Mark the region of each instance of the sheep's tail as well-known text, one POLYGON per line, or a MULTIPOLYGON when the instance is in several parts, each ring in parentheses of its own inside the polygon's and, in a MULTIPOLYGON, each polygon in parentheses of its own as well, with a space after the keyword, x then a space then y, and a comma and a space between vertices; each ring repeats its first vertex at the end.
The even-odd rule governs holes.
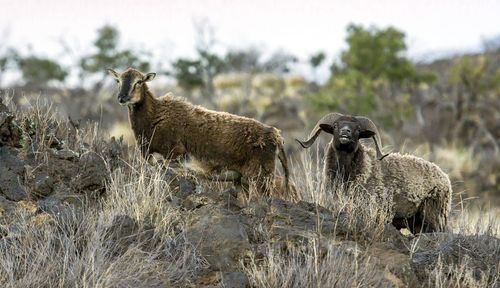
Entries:
POLYGON ((289 178, 289 172, 288 163, 284 148, 284 144, 282 141, 281 143, 278 147, 278 157, 282 165, 284 172, 284 181, 283 186, 286 192, 288 190, 289 178))

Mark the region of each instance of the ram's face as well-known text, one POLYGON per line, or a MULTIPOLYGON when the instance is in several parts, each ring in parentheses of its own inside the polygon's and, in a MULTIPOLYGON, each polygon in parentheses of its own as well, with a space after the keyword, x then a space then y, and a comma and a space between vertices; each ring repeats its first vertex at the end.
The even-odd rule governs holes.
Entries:
POLYGON ((118 97, 117 95, 118 101, 121 105, 132 105, 137 103, 141 101, 141 88, 143 75, 139 72, 134 70, 129 69, 123 73, 117 78, 114 78, 117 82, 119 88, 118 97))
POLYGON ((120 74, 111 69, 107 69, 110 74, 116 81, 118 85, 119 91, 117 96, 118 100, 121 105, 133 105, 140 102, 142 99, 143 90, 142 87, 146 81, 151 81, 155 77, 156 73, 149 73, 145 75, 135 69, 129 68, 124 73, 120 74))
POLYGON ((358 142, 360 134, 360 129, 359 124, 355 121, 345 121, 341 120, 336 122, 332 124, 333 132, 333 136, 336 149, 351 152, 357 149, 358 142))

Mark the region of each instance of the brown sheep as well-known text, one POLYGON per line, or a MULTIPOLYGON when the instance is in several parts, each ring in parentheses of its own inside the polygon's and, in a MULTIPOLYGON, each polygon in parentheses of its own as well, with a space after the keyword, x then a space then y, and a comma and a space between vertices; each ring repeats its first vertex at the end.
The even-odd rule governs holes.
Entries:
POLYGON ((284 187, 288 187, 288 166, 283 144, 283 139, 278 129, 264 124, 252 119, 223 112, 213 111, 192 104, 183 99, 168 94, 160 98, 156 98, 145 83, 154 79, 155 73, 144 74, 134 69, 130 68, 120 74, 108 68, 109 72, 119 84, 118 102, 122 105, 127 105, 129 112, 129 120, 137 142, 144 157, 157 152, 167 159, 177 159, 188 156, 200 164, 202 169, 209 174, 214 174, 229 171, 234 171, 250 180, 254 180, 260 192, 270 193, 274 180, 276 155, 281 162, 285 174, 284 187))

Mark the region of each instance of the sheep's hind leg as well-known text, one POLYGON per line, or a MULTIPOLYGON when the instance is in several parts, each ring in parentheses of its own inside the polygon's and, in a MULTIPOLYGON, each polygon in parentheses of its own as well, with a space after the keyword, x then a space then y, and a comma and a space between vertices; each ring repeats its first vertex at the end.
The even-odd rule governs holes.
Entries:
POLYGON ((420 208, 420 213, 422 224, 422 232, 426 233, 433 232, 444 232, 446 229, 446 221, 445 216, 441 215, 442 209, 441 204, 437 199, 427 198, 422 204, 420 208))

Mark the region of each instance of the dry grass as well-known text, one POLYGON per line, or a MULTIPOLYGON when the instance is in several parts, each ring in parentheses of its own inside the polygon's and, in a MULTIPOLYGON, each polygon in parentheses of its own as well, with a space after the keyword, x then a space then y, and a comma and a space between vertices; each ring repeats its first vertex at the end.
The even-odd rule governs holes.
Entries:
MULTIPOLYGON (((172 190, 161 166, 151 166, 144 162, 137 151, 133 151, 122 167, 110 173, 106 196, 100 202, 83 206, 81 212, 71 213, 65 217, 55 217, 37 220, 38 216, 28 217, 20 212, 13 220, 15 226, 9 228, 9 237, 0 238, 0 282, 2 287, 181 287, 192 285, 197 277, 207 266, 205 261, 185 238, 182 232, 188 220, 179 208, 171 203, 172 190), (138 226, 136 235, 148 234, 152 226, 155 230, 143 241, 133 241, 124 248, 122 243, 111 241, 108 236, 111 224, 116 216, 129 216, 138 226)), ((385 287, 389 285, 375 262, 369 255, 356 251, 347 252, 332 243, 321 243, 321 234, 306 245, 291 248, 285 251, 269 244, 265 259, 252 258, 241 266, 253 287, 385 287)), ((380 240, 387 217, 386 207, 378 205, 376 200, 356 189, 342 193, 326 190, 321 180, 322 163, 308 154, 303 154, 301 161, 292 163, 293 179, 302 200, 318 204, 329 209, 336 215, 343 213, 348 215, 347 222, 337 224, 352 227, 352 235, 362 234, 361 240, 364 246, 380 240)), ((78 133, 77 140, 71 144, 71 149, 87 149, 100 152, 102 136, 96 126, 75 131, 70 125, 55 118, 45 104, 35 105, 27 112, 17 111, 18 119, 32 119, 37 131, 53 131, 55 125, 70 139, 69 133, 78 133)), ((451 221, 455 233, 470 235, 484 234, 500 237, 500 228, 498 214, 492 213, 493 209, 471 210, 468 199, 455 205, 451 221)), ((466 261, 457 266, 447 266, 441 263, 431 273, 432 277, 426 285, 440 287, 482 287, 499 283, 473 277, 473 268, 466 261)), ((36 133, 31 140, 32 149, 41 155, 45 153, 50 135, 43 133, 36 133)), ((215 184, 209 188, 221 191, 226 186, 215 184)))
POLYGON ((457 265, 449 265, 443 264, 443 261, 439 261, 435 268, 429 272, 430 276, 428 282, 425 284, 429 287, 446 288, 451 287, 455 288, 464 287, 499 287, 500 281, 499 275, 500 271, 499 266, 491 268, 496 271, 496 278, 490 280, 486 274, 482 274, 477 277, 474 274, 473 264, 466 260, 457 265))
POLYGON ((253 287, 383 287, 388 284, 384 280, 384 276, 376 266, 375 261, 365 256, 356 257, 334 246, 329 246, 323 256, 317 248, 314 240, 309 246, 297 247, 285 252, 270 247, 264 264, 252 259, 249 264, 245 265, 245 270, 253 287))
MULTIPOLYGON (((242 265, 253 287, 386 287, 393 284, 385 278, 384 272, 370 256, 351 242, 345 244, 352 247, 340 247, 338 242, 323 243, 323 236, 319 231, 317 237, 309 240, 307 245, 281 247, 272 244, 268 245, 264 259, 258 259, 252 258, 250 262, 242 265)), ((384 231, 387 214, 383 205, 377 205, 377 201, 359 189, 355 188, 348 189, 339 185, 339 190, 333 191, 326 188, 322 180, 322 162, 317 158, 305 153, 301 157, 300 161, 292 162, 293 181, 299 193, 299 200, 310 202, 329 209, 336 216, 342 214, 347 216, 346 221, 338 224, 349 227, 351 234, 345 237, 359 239, 365 246, 380 240, 384 231)), ((259 231, 264 235, 270 231, 259 231)))
MULTIPOLYGON (((88 198, 84 205, 63 211, 58 215, 25 213, 21 211, 10 217, 6 227, 9 236, 0 238, 0 287, 148 287, 185 286, 207 265, 180 231, 184 225, 180 211, 168 202, 171 187, 164 180, 162 167, 153 167, 144 163, 138 152, 134 151, 127 165, 110 173, 106 196, 99 202, 88 198), (114 219, 126 215, 138 225, 136 234, 151 232, 145 245, 144 241, 134 241, 125 245, 110 238, 113 230, 112 223, 114 219)), ((33 152, 38 161, 44 162, 49 149, 52 133, 58 133, 57 137, 67 143, 68 148, 78 152, 91 151, 101 153, 105 148, 104 136, 100 132, 97 125, 88 125, 82 129, 77 129, 71 124, 56 118, 52 105, 37 101, 26 111, 16 111, 12 103, 8 103, 23 125, 32 125, 35 132, 25 139, 29 151, 33 152)))
POLYGON ((338 215, 342 214, 346 216, 346 221, 338 224, 351 228, 352 236, 360 237, 364 240, 368 240, 372 242, 380 240, 384 230, 385 223, 389 222, 389 204, 391 199, 377 199, 378 196, 368 193, 361 187, 348 187, 340 183, 335 184, 336 190, 328 189, 323 181, 323 162, 317 155, 313 155, 306 153, 301 153, 299 161, 293 163, 293 177, 298 190, 300 191, 299 196, 300 200, 317 204, 330 210, 334 215, 338 215))
MULTIPOLYGON (((244 269, 254 287, 384 287, 402 284, 384 278, 384 272, 368 254, 362 250, 357 251, 356 256, 339 249, 336 244, 326 244, 326 251, 319 252, 321 235, 311 241, 308 246, 296 247, 284 252, 280 247, 269 246, 265 260, 252 260, 244 269)), ((344 212, 347 216, 347 223, 338 223, 352 228, 352 232, 364 246, 368 247, 380 240, 387 222, 387 208, 359 189, 348 189, 341 187, 336 191, 327 190, 322 180, 322 162, 309 154, 302 154, 300 161, 294 162, 293 175, 294 182, 301 194, 299 199, 320 205, 329 209, 336 215, 344 212)), ((462 235, 486 235, 500 237, 500 225, 498 209, 488 208, 478 208, 473 199, 461 199, 457 196, 458 202, 454 206, 450 223, 454 233, 462 235)), ((500 283, 500 265, 491 269, 496 270, 496 278, 490 279, 484 275, 474 277, 475 265, 465 260, 457 265, 447 265, 441 260, 429 273, 430 277, 427 282, 420 284, 430 287, 494 287, 500 283)), ((417 239, 409 248, 411 256, 418 244, 417 239)))
POLYGON ((189 284, 199 271, 205 268, 204 260, 200 258, 192 245, 185 240, 182 233, 177 233, 183 229, 183 219, 179 210, 167 203, 170 187, 163 179, 162 170, 145 164, 136 156, 137 163, 131 163, 130 169, 113 171, 106 199, 87 208, 80 213, 61 218, 52 218, 37 222, 30 218, 23 218, 21 214, 15 221, 18 234, 0 239, 0 281, 3 287, 148 287, 183 286, 189 284), (155 227, 153 234, 147 238, 147 247, 140 241, 129 243, 121 253, 122 244, 109 238, 111 223, 115 217, 127 215, 138 224, 137 234, 146 233, 151 225, 155 227))

